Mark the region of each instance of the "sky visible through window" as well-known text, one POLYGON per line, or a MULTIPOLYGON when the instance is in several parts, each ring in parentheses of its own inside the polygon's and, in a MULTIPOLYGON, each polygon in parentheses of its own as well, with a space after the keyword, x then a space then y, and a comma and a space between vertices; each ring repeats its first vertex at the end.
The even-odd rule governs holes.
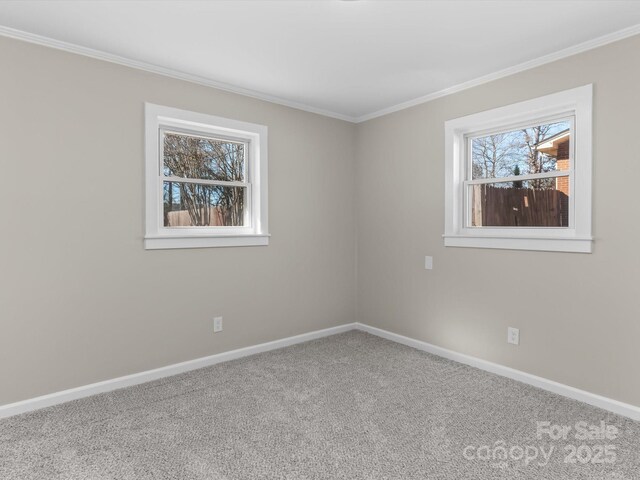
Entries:
POLYGON ((471 139, 471 157, 472 179, 501 178, 517 175, 524 175, 548 172, 557 170, 557 161, 555 157, 538 150, 539 145, 548 139, 570 129, 570 120, 556 122, 489 135, 471 139))

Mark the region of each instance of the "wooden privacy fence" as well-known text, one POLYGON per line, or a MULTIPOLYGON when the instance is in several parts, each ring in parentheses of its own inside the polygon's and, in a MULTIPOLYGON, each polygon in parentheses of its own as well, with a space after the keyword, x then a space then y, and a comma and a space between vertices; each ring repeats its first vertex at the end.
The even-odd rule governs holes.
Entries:
MULTIPOLYGON (((193 224, 191 217, 188 210, 177 210, 173 211, 165 212, 165 218, 164 223, 165 227, 192 226, 193 224)), ((198 213, 199 217, 207 219, 206 225, 211 226, 225 226, 225 217, 223 209, 220 207, 209 207, 208 216, 203 212, 204 208, 199 208, 198 213)))
POLYGON ((569 221, 569 197, 561 191, 548 189, 510 188, 495 187, 490 185, 474 185, 472 197, 472 226, 505 226, 568 227, 569 221))

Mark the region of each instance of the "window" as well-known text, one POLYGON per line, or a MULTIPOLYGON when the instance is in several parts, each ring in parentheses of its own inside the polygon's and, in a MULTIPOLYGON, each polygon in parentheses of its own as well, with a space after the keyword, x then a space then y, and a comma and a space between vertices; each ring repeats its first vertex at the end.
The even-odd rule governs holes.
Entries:
POLYGON ((590 253, 592 244, 591 229, 591 171, 592 85, 570 90, 445 122, 446 194, 445 246, 561 251, 590 253))
POLYGON ((267 128, 263 126, 146 103, 146 225, 145 248, 150 249, 268 245, 267 213, 267 128))

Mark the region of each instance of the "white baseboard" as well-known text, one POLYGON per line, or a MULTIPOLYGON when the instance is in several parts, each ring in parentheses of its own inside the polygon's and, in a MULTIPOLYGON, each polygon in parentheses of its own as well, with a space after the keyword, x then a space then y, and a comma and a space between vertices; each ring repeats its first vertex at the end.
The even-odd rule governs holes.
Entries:
POLYGON ((361 323, 357 323, 356 328, 365 332, 402 344, 442 357, 502 376, 552 392, 638 421, 640 421, 640 407, 618 401, 524 372, 485 360, 463 354, 414 339, 361 323))
POLYGON ((221 353, 159 368, 95 383, 0 406, 0 419, 82 398, 97 394, 135 385, 201 368, 255 354, 277 349, 323 337, 345 332, 356 328, 356 323, 351 323, 294 336, 274 341, 221 353))
POLYGON ((351 323, 339 326, 307 333, 257 345, 234 350, 112 379, 0 406, 0 418, 4 418, 105 392, 127 387, 236 359, 356 329, 445 358, 546 390, 635 420, 640 422, 640 407, 618 401, 498 364, 460 353, 361 323, 351 323))

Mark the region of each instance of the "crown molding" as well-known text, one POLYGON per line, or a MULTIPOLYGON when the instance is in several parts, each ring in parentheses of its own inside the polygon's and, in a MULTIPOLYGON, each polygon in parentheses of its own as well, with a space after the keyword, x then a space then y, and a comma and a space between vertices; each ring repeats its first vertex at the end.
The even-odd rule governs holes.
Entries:
POLYGON ((416 106, 443 97, 531 69, 612 43, 640 34, 640 24, 638 24, 558 51, 550 54, 497 71, 444 89, 361 116, 355 118, 355 123, 360 123, 392 113, 416 106))
POLYGON ((252 90, 246 89, 192 74, 128 58, 98 50, 0 25, 0 35, 11 38, 105 61, 221 90, 316 114, 353 123, 360 123, 422 104, 462 91, 584 52, 640 34, 640 23, 555 52, 459 84, 360 116, 352 116, 326 110, 252 90))
POLYGON ((7 37, 96 59, 185 81, 229 92, 316 114, 349 122, 354 123, 355 117, 350 116, 314 107, 256 91, 235 86, 226 83, 176 70, 124 57, 106 52, 51 38, 0 25, 0 36, 7 37))

